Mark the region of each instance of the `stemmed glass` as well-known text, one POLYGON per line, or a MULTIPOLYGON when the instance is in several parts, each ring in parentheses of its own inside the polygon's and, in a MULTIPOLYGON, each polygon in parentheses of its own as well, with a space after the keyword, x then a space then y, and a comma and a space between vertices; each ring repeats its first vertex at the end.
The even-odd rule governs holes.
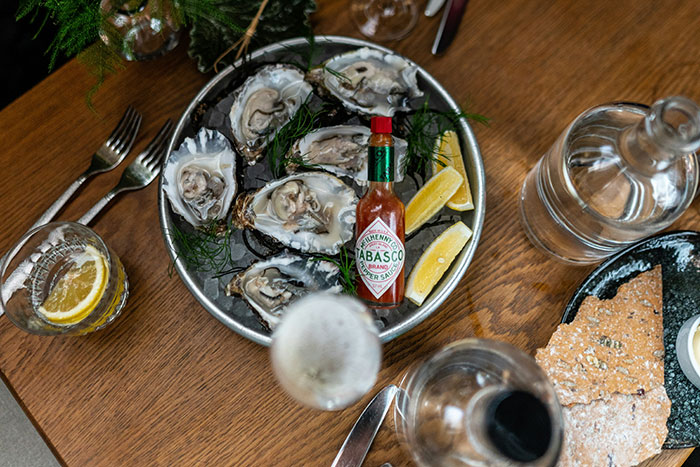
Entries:
POLYGON ((365 305, 357 299, 347 296, 328 293, 314 293, 301 298, 290 305, 273 333, 271 351, 272 366, 279 383, 288 394, 305 405, 322 410, 340 410, 356 402, 374 386, 381 363, 381 347, 377 330, 365 305))
POLYGON ((408 35, 415 25, 418 17, 418 10, 415 0, 353 0, 351 7, 351 16, 362 34, 375 41, 388 41, 400 39, 408 35))

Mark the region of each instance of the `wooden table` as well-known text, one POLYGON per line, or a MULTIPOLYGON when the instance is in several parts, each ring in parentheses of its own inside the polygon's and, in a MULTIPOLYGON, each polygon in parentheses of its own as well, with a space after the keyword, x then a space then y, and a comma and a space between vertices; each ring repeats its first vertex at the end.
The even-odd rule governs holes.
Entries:
MULTIPOLYGON (((418 62, 437 78, 460 103, 493 119, 490 127, 475 126, 487 173, 487 219, 473 263, 454 293, 436 313, 420 325, 385 346, 384 364, 375 389, 397 380, 410 363, 457 339, 474 336, 502 339, 530 352, 545 344, 560 319, 564 305, 590 269, 561 266, 534 250, 524 235, 517 218, 517 196, 525 174, 578 112, 598 103, 625 100, 649 103, 663 96, 682 93, 700 102, 700 43, 696 36, 700 5, 696 0, 643 2, 637 0, 551 1, 514 0, 507 2, 471 0, 456 41, 443 57, 433 57, 429 51, 439 19, 421 17, 410 38, 388 45, 418 62)), ((169 260, 158 227, 155 186, 122 196, 92 225, 120 256, 128 272, 132 292, 125 313, 109 329, 81 338, 51 338, 28 335, 0 319, 0 372, 58 457, 68 465, 329 465, 344 438, 371 395, 342 413, 322 413, 300 407, 278 388, 271 373, 267 349, 242 338, 218 322, 195 301, 178 277, 168 277, 169 260)), ((126 106, 133 103, 144 115, 144 124, 135 149, 141 150, 167 117, 177 118, 209 76, 199 74, 182 47, 157 61, 132 64, 108 80, 94 99, 99 116, 87 109, 83 98, 93 79, 74 59, 0 113, 2 177, 0 185, 0 251, 5 251, 87 165, 89 156, 109 133, 126 106)), ((314 22, 316 32, 360 37, 348 17, 349 0, 321 1, 314 22)), ((395 466, 411 465, 393 433, 391 415, 380 431, 365 466, 391 461, 395 466)), ((122 170, 92 180, 59 218, 74 221, 114 184, 122 170)), ((646 465, 680 465, 691 450, 664 452, 646 465)), ((699 229, 697 201, 674 227, 699 229)))

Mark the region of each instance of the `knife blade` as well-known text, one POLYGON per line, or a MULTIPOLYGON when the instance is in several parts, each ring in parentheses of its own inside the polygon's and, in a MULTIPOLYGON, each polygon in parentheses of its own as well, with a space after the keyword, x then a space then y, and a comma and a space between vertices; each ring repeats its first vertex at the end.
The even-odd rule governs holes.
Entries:
POLYGON ((429 0, 427 5, 426 6, 424 13, 425 16, 430 17, 434 16, 440 9, 444 4, 446 0, 429 0))
POLYGON ((362 413, 353 427, 345 440, 331 466, 332 467, 360 467, 365 458, 374 439, 389 409, 398 389, 395 385, 389 385, 383 389, 375 396, 362 413))
POLYGON ((450 0, 443 14, 441 22, 433 45, 432 52, 435 56, 446 50, 453 40, 457 32, 460 23, 468 2, 468 0, 450 0))

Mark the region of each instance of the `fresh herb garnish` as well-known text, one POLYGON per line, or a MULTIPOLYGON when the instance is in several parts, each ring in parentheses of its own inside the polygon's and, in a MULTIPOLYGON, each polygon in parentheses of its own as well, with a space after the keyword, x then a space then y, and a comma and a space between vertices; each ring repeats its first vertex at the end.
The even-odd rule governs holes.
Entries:
POLYGON ((345 81, 347 82, 351 82, 350 78, 344 74, 327 66, 323 66, 324 70, 328 72, 330 74, 334 76, 339 80, 345 81))
POLYGON ((352 255, 343 245, 337 258, 330 257, 323 255, 317 255, 310 260, 315 261, 327 261, 336 265, 339 269, 341 273, 341 284, 343 287, 343 293, 349 295, 357 295, 356 284, 356 272, 354 255, 352 255))
MULTIPOLYGON (((231 253, 231 240, 232 226, 214 221, 208 225, 192 232, 183 231, 173 224, 172 228, 167 233, 173 241, 176 251, 176 259, 180 259, 184 262, 187 269, 202 272, 213 272, 218 274, 232 266, 231 253)), ((174 262, 169 265, 168 274, 172 277, 174 262)))
POLYGON ((313 167, 299 157, 291 157, 287 155, 293 143, 297 140, 303 137, 318 127, 320 118, 326 111, 326 104, 322 105, 320 110, 314 111, 310 108, 308 100, 299 109, 292 119, 278 131, 270 142, 267 147, 267 154, 270 168, 274 177, 280 178, 287 164, 294 164, 306 167, 313 167))
POLYGON ((404 168, 404 174, 412 176, 417 174, 425 178, 428 168, 435 162, 442 164, 439 160, 439 145, 435 144, 437 138, 442 136, 445 131, 456 129, 460 119, 464 118, 488 126, 490 119, 482 115, 455 110, 449 111, 439 111, 429 108, 427 98, 422 106, 413 114, 407 125, 407 134, 406 138, 408 146, 404 168))

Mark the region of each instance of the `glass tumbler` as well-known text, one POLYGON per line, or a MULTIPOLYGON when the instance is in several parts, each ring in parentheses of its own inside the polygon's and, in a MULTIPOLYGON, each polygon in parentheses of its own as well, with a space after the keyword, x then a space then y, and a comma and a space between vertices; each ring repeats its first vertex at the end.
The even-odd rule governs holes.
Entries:
POLYGON ((356 402, 374 386, 381 363, 381 345, 370 313, 362 302, 350 296, 322 292, 306 295, 288 306, 281 321, 274 331, 272 339, 271 356, 273 370, 280 384, 286 392, 298 401, 310 407, 322 410, 340 410, 356 402))
POLYGON ((534 359, 509 344, 497 341, 473 338, 456 342, 444 348, 409 371, 403 379, 395 404, 395 422, 397 432, 403 444, 419 466, 554 466, 557 460, 562 446, 563 428, 561 409, 551 384, 534 359))
POLYGON ((106 45, 116 45, 124 58, 131 61, 138 60, 146 60, 156 58, 175 48, 178 44, 180 32, 178 23, 173 13, 173 5, 171 0, 101 0, 100 8, 106 22, 100 32, 100 37, 106 45))
POLYGON ((112 322, 121 312, 128 296, 128 282, 124 268, 118 257, 93 230, 83 225, 71 222, 54 222, 36 228, 25 234, 9 252, 0 266, 0 287, 1 303, 7 317, 18 327, 30 333, 42 335, 81 335, 103 328, 112 322), (56 319, 55 312, 50 319, 43 306, 63 288, 59 286, 63 278, 74 272, 88 260, 100 262, 95 275, 97 286, 93 285, 92 292, 75 309, 84 310, 71 319, 56 319))

